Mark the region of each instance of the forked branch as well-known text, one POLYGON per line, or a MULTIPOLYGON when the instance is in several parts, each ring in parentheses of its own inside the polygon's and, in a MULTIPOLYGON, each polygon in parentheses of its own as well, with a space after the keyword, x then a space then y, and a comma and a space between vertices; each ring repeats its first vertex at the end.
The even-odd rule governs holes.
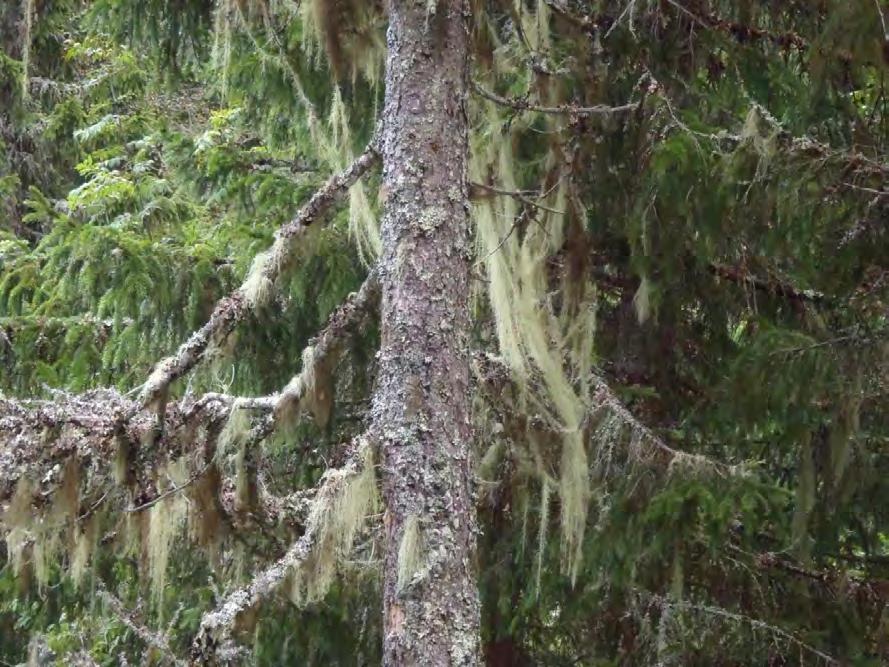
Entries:
POLYGON ((254 623, 259 607, 282 589, 291 577, 311 559, 316 550, 350 548, 355 526, 349 526, 344 536, 341 524, 352 520, 362 522, 366 514, 358 497, 374 491, 356 492, 355 485, 374 485, 370 442, 363 436, 357 438, 344 466, 325 472, 312 499, 305 531, 280 559, 256 575, 249 584, 230 593, 216 607, 202 618, 199 631, 192 644, 191 659, 195 664, 213 664, 239 657, 242 652, 235 640, 235 635, 249 629, 254 623), (349 506, 357 502, 358 508, 349 506), (360 477, 370 481, 361 482, 360 477))
POLYGON ((263 298, 267 298, 282 271, 291 261, 296 242, 321 215, 379 160, 375 142, 372 142, 365 151, 344 171, 331 177, 309 200, 291 221, 278 230, 275 241, 270 249, 256 258, 248 276, 242 285, 217 303, 207 323, 191 335, 175 354, 159 362, 141 389, 138 403, 143 407, 164 402, 170 384, 191 370, 199 361, 212 342, 224 339, 251 311, 263 298))

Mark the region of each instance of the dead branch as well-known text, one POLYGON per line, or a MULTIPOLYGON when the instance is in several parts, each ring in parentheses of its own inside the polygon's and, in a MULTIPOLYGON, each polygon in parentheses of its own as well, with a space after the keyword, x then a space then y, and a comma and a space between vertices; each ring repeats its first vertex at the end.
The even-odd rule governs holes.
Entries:
POLYGON ((514 198, 527 206, 549 212, 558 215, 564 215, 565 212, 547 206, 541 203, 552 191, 554 187, 546 192, 509 190, 491 185, 478 182, 470 182, 470 198, 472 199, 474 194, 479 191, 495 195, 508 196, 514 198))
MULTIPOLYGON (((38 483, 43 496, 57 488, 68 462, 76 463, 82 479, 88 479, 94 487, 111 486, 116 461, 125 458, 132 479, 149 479, 161 456, 168 461, 189 453, 205 457, 201 465, 208 465, 217 449, 204 441, 218 437, 222 425, 237 408, 257 411, 269 415, 254 432, 250 444, 257 444, 275 430, 281 419, 297 410, 308 393, 315 390, 316 378, 334 369, 349 337, 361 328, 378 303, 379 287, 376 273, 372 272, 358 292, 351 295, 331 316, 327 324, 303 354, 305 362, 301 371, 279 393, 262 397, 237 397, 221 394, 207 394, 196 401, 188 398, 170 404, 164 414, 162 428, 158 429, 155 415, 115 390, 105 389, 78 395, 60 394, 53 400, 14 400, 0 397, 0 503, 9 500, 22 478, 38 483), (205 434, 205 438, 194 438, 200 428, 205 434)), ((150 507, 158 494, 143 488, 138 495, 140 506, 150 507)), ((102 488, 93 488, 94 495, 102 495, 102 488)))
POLYGON ((785 297, 792 300, 799 301, 821 302, 827 298, 824 294, 811 289, 801 289, 789 283, 778 278, 770 278, 764 279, 749 273, 738 267, 721 264, 714 262, 709 265, 710 271, 715 275, 726 280, 764 292, 785 297))
MULTIPOLYGON (((802 36, 792 31, 776 32, 735 21, 727 20, 711 12, 706 12, 700 6, 695 9, 700 13, 694 13, 674 0, 667 0, 679 13, 701 28, 724 34, 742 44, 748 44, 756 42, 770 42, 783 51, 789 51, 792 47, 802 52, 810 45, 802 36)), ((563 0, 543 0, 562 19, 591 35, 600 30, 611 30, 617 21, 608 14, 595 15, 574 13, 563 0)))
POLYGON ((503 97, 486 89, 477 83, 473 83, 472 88, 484 98, 496 104, 519 111, 528 111, 553 115, 587 116, 600 115, 610 115, 634 111, 639 109, 641 102, 635 102, 617 106, 600 105, 588 106, 582 106, 567 104, 556 106, 545 106, 531 103, 525 100, 503 97))
POLYGON ((197 664, 215 664, 236 659, 242 654, 233 637, 253 625, 258 608, 280 590, 294 570, 309 559, 325 528, 324 524, 338 496, 347 482, 361 473, 366 465, 363 455, 366 447, 371 447, 364 436, 357 438, 345 465, 337 469, 330 469, 325 473, 317 486, 309 511, 309 519, 303 534, 280 559, 264 570, 258 573, 248 585, 230 593, 211 611, 205 614, 191 648, 191 661, 197 664))
MULTIPOLYGON (((625 453, 631 463, 666 473, 676 466, 723 475, 735 474, 734 468, 701 455, 693 454, 673 448, 628 410, 602 377, 593 372, 589 381, 592 389, 589 409, 584 426, 589 450, 597 452, 598 458, 609 458, 614 452, 598 452, 598 425, 611 420, 626 432, 628 443, 625 453)), ((516 420, 524 426, 546 430, 552 428, 528 415, 517 413, 514 407, 517 388, 506 365, 498 358, 488 354, 476 353, 474 357, 475 374, 482 393, 511 419, 516 420)), ((608 477, 610 464, 606 462, 599 473, 608 477)), ((610 448, 614 443, 604 443, 610 448)))
POLYGON ((365 151, 344 171, 331 177, 309 200, 291 221, 278 230, 275 241, 271 248, 261 256, 262 264, 256 264, 244 284, 218 302, 207 323, 191 335, 175 354, 159 362, 141 389, 138 405, 145 406, 164 402, 170 384, 191 370, 199 361, 211 343, 225 338, 247 315, 255 304, 251 302, 253 289, 249 283, 253 281, 269 285, 274 285, 282 271, 291 261, 296 242, 315 221, 365 173, 380 159, 373 141, 365 151))

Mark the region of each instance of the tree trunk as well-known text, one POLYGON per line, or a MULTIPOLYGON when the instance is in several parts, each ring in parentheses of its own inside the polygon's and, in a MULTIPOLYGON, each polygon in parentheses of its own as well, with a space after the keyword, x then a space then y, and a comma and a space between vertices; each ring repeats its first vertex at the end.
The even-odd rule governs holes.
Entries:
POLYGON ((382 224, 382 340, 379 377, 373 403, 375 432, 381 443, 386 542, 384 582, 384 662, 388 665, 474 665, 479 663, 479 610, 475 555, 476 519, 471 490, 468 335, 469 331, 469 221, 465 175, 468 145, 466 106, 468 66, 467 35, 468 10, 464 0, 389 0, 388 60, 382 144, 384 213, 382 224))

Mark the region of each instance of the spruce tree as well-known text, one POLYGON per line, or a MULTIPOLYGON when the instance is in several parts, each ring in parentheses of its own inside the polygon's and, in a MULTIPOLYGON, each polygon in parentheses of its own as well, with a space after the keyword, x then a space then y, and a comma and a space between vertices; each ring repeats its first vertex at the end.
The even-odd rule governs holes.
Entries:
POLYGON ((886 484, 889 294, 885 76, 889 67, 889 9, 882 0, 787 2, 700 0, 278 0, 25 2, 0 7, 0 500, 5 564, 0 574, 0 661, 118 664, 525 664, 878 665, 889 661, 886 484))

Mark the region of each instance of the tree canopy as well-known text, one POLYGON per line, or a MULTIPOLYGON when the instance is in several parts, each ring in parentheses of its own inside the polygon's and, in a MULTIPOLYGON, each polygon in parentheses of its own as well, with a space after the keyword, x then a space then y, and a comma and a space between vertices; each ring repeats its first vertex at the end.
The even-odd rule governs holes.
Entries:
MULTIPOLYGON (((469 34, 467 187, 472 225, 470 338, 473 496, 479 520, 477 565, 484 661, 491 665, 881 665, 889 655, 889 341, 889 100, 889 6, 882 0, 474 0, 463 3, 469 34)), ((385 540, 379 452, 364 438, 380 377, 380 264, 412 261, 387 253, 379 222, 393 195, 376 165, 385 158, 387 31, 392 3, 351 0, 25 0, 0 7, 0 489, 3 568, 0 572, 0 661, 13 664, 45 655, 106 665, 185 663, 202 636, 223 659, 266 664, 379 664, 382 656, 385 540)), ((408 521, 397 560, 399 587, 422 573, 424 527, 408 521)), ((450 2, 428 0, 424 5, 430 32, 450 2)), ((447 222, 431 212, 415 222, 431 236, 447 222)))

